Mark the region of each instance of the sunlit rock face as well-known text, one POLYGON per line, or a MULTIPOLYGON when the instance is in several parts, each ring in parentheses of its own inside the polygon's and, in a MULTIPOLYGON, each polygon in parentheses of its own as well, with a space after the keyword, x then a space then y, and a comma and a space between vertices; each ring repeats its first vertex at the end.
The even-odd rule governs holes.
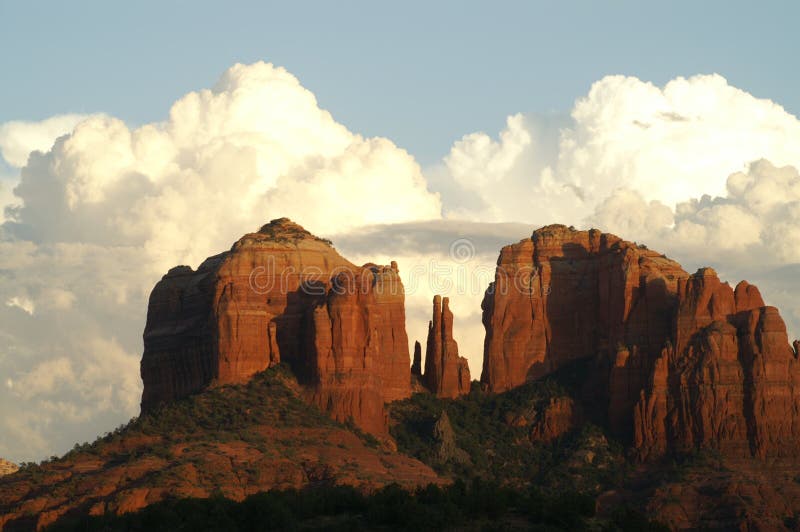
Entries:
POLYGON ((245 382, 254 374, 280 362, 289 364, 309 391, 308 395, 320 406, 341 421, 351 418, 369 432, 384 433, 387 425, 382 403, 410 396, 410 373, 408 345, 405 329, 404 292, 395 264, 389 267, 370 264, 359 267, 346 260, 325 240, 316 237, 288 219, 277 219, 238 240, 229 251, 209 258, 195 271, 185 265, 171 269, 154 288, 149 303, 141 371, 143 382, 142 411, 148 411, 163 402, 171 401, 214 385, 245 382))
POLYGON ((453 336, 453 315, 449 307, 449 298, 436 295, 433 300, 433 313, 429 326, 426 351, 425 370, 423 381, 428 390, 440 397, 454 398, 469 393, 471 381, 467 359, 458 355, 458 345, 453 336))
POLYGON ((660 253, 596 230, 582 231, 556 225, 537 229, 530 238, 501 249, 494 283, 487 289, 482 306, 486 334, 481 382, 491 391, 500 392, 553 373, 576 361, 588 361, 591 369, 583 388, 591 387, 598 412, 614 433, 631 443, 641 459, 655 458, 668 451, 710 447, 731 456, 790 457, 797 451, 800 428, 800 367, 777 308, 765 306, 757 288, 743 281, 734 290, 707 267, 691 275, 660 253))

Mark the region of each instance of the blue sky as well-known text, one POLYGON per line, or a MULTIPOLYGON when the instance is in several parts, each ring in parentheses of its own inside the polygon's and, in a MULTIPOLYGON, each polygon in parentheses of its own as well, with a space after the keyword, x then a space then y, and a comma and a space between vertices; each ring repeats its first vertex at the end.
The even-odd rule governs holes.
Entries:
POLYGON ((137 2, 0 2, 0 121, 42 119, 62 112, 106 112, 135 124, 163 120, 172 102, 186 92, 208 86, 234 62, 270 61, 293 72, 339 122, 362 134, 388 136, 425 164, 439 159, 464 132, 500 130, 505 116, 517 112, 563 112, 597 80, 607 74, 627 74, 661 85, 679 75, 720 72, 734 86, 779 103, 795 115, 800 111, 796 52, 800 47, 796 24, 800 17, 800 4, 793 2, 706 1, 702 2, 567 1, 561 2, 214 2, 203 1, 137 2))

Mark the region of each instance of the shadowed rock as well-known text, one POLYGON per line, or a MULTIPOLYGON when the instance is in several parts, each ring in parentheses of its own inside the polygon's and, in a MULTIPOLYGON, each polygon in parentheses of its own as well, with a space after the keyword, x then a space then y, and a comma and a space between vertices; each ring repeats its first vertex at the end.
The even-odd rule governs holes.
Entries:
POLYGON ((552 373, 578 360, 590 361, 593 369, 583 384, 592 386, 592 404, 616 435, 633 445, 640 459, 656 458, 671 450, 688 450, 705 447, 719 450, 727 456, 795 457, 800 439, 800 367, 795 350, 789 344, 785 326, 776 308, 765 306, 757 288, 743 281, 734 289, 720 281, 713 269, 705 268, 690 276, 679 264, 654 251, 597 230, 581 231, 554 224, 534 231, 532 237, 501 249, 494 283, 487 289, 482 306, 486 331, 482 384, 497 393, 552 373))

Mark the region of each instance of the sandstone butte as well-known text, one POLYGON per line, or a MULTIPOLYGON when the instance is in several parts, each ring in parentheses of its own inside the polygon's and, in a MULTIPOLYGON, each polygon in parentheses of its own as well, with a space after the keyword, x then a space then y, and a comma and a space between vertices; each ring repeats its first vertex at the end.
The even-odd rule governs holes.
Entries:
POLYGON ((218 385, 246 382, 251 376, 281 361, 288 363, 306 389, 307 397, 338 421, 353 420, 360 428, 377 435, 387 435, 387 418, 383 403, 411 396, 408 342, 405 327, 404 291, 396 266, 354 265, 341 256, 328 241, 316 237, 284 217, 270 222, 257 232, 243 236, 228 251, 206 259, 196 271, 184 265, 171 269, 151 292, 145 330, 141 375, 144 386, 141 405, 143 414, 163 403, 218 385))
MULTIPOLYGON (((458 344, 453 337, 453 315, 449 308, 449 299, 436 294, 433 299, 433 313, 429 326, 426 346, 425 369, 422 379, 426 388, 432 393, 440 397, 453 398, 469 393, 471 382, 467 359, 458 355, 458 344)), ((415 345, 415 363, 417 362, 416 347, 415 345)))
POLYGON ((531 237, 501 249, 494 281, 487 290, 482 305, 486 333, 481 383, 491 392, 501 392, 552 373, 578 360, 589 361, 591 369, 584 387, 612 432, 631 447, 640 460, 655 459, 670 451, 684 451, 702 447, 714 449, 731 458, 795 458, 800 448, 800 368, 795 347, 789 345, 786 328, 776 308, 765 305, 757 288, 743 281, 733 289, 708 267, 690 275, 679 264, 654 251, 597 230, 579 231, 556 224, 536 230, 531 237))

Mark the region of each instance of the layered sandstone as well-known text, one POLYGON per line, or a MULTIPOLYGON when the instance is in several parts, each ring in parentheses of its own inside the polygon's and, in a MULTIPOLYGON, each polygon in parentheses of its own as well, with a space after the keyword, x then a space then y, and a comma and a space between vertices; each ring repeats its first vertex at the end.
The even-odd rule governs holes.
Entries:
POLYGON ((800 436, 800 367, 776 308, 765 306, 757 288, 742 281, 734 290, 710 269, 702 269, 692 276, 663 255, 597 230, 583 231, 556 225, 536 230, 530 239, 502 248, 494 281, 487 291, 482 306, 486 333, 482 381, 491 391, 502 391, 547 375, 577 360, 591 360, 593 396, 612 432, 632 444, 641 459, 656 457, 668 451, 711 446, 731 456, 793 456, 800 436))
POLYGON ((309 310, 308 355, 313 364, 314 401, 338 420, 345 421, 351 418, 365 430, 378 434, 387 432, 387 417, 383 407, 384 403, 408 397, 410 393, 410 371, 402 284, 395 266, 383 267, 370 264, 358 271, 343 271, 334 277, 326 301, 309 310))
POLYGON ((454 398, 469 392, 471 382, 468 364, 466 358, 459 356, 457 343, 453 337, 453 315, 449 308, 449 298, 435 295, 433 301, 433 314, 429 326, 426 348, 425 367, 423 382, 428 390, 440 397, 454 398))
POLYGON ((651 373, 648 385, 642 390, 634 412, 634 442, 643 457, 660 454, 667 448, 688 449, 704 446, 713 447, 727 456, 768 458, 796 456, 800 439, 800 365, 795 351, 790 347, 785 325, 776 308, 765 305, 757 289, 743 281, 734 290, 726 283, 722 283, 712 269, 703 269, 679 284, 674 346, 667 346, 651 373))
POLYGON ((344 259, 328 241, 314 236, 288 219, 277 219, 238 240, 230 250, 208 259, 195 271, 185 265, 174 268, 154 287, 149 303, 141 371, 143 382, 142 410, 146 412, 159 405, 215 385, 245 382, 256 373, 282 361, 290 365, 316 402, 340 420, 352 419, 367 430, 379 432, 386 430, 382 403, 410 396, 410 371, 404 312, 404 295, 396 264, 386 268, 370 264, 359 267, 344 259))

